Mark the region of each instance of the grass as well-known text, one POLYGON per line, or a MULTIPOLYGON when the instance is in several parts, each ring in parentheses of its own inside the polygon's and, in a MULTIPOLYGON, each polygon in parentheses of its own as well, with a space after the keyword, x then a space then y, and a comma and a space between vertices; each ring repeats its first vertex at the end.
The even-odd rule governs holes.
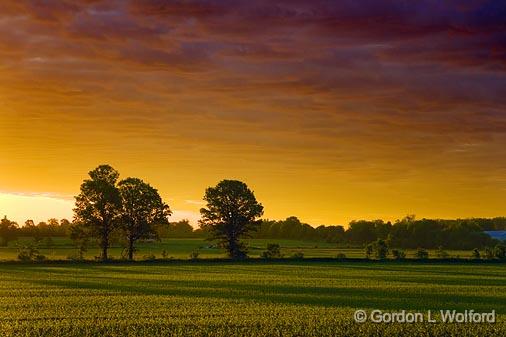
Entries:
MULTIPOLYGON (((338 247, 334 244, 323 242, 319 242, 295 240, 257 239, 253 239, 248 242, 250 247, 249 254, 252 257, 259 257, 266 248, 268 243, 280 243, 282 254, 288 257, 298 252, 302 252, 305 257, 328 257, 335 258, 340 252, 351 258, 364 258, 364 250, 361 248, 348 248, 338 247)), ((166 251, 169 256, 178 259, 187 259, 192 251, 199 250, 199 258, 218 258, 227 256, 224 250, 217 248, 210 242, 200 238, 192 239, 164 239, 160 242, 144 243, 139 243, 135 259, 142 260, 145 256, 154 255, 159 258, 162 256, 162 251, 166 251)), ((76 249, 68 238, 52 238, 53 243, 51 248, 47 248, 44 240, 41 241, 39 251, 49 259, 58 260, 66 259, 70 256, 76 255, 76 249)), ((0 261, 13 260, 17 259, 18 251, 18 247, 33 241, 33 238, 21 238, 16 242, 11 242, 8 247, 0 247, 0 261)), ((463 258, 467 258, 471 256, 471 251, 465 251, 449 250, 448 252, 452 257, 459 256, 463 258)), ((110 256, 117 259, 121 257, 122 248, 117 245, 110 248, 110 256)), ((99 249, 92 245, 86 254, 86 259, 92 259, 100 254, 99 249)), ((406 250, 408 257, 412 257, 416 250, 406 250)), ((429 250, 431 258, 436 257, 435 250, 429 250)))
POLYGON ((382 263, 320 263, 300 261, 256 264, 240 263, 182 262, 168 264, 102 265, 0 265, 0 336, 151 336, 164 335, 187 336, 301 336, 358 335, 395 336, 401 335, 420 336, 490 336, 503 335, 506 330, 504 318, 506 311, 506 268, 502 265, 493 265, 382 263), (500 322, 493 324, 444 324, 440 323, 394 324, 355 323, 352 318, 354 310, 358 309, 407 310, 415 311, 447 309, 485 311, 497 310, 500 322))

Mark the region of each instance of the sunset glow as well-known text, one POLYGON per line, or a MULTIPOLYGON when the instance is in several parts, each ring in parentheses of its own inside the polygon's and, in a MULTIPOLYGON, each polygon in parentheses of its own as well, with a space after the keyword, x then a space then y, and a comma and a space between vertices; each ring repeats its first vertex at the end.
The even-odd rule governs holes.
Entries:
POLYGON ((111 164, 123 177, 138 176, 156 187, 175 213, 173 218, 190 218, 195 224, 205 188, 223 179, 240 179, 248 184, 265 208, 265 218, 278 219, 294 215, 311 224, 345 224, 354 219, 396 219, 408 214, 438 218, 505 216, 506 190, 506 33, 503 10, 500 1, 467 1, 464 5, 451 1, 398 2, 394 1, 179 1, 82 1, 33 2, 3 1, 0 5, 0 214, 16 220, 72 217, 73 198, 89 171, 101 163, 111 164))

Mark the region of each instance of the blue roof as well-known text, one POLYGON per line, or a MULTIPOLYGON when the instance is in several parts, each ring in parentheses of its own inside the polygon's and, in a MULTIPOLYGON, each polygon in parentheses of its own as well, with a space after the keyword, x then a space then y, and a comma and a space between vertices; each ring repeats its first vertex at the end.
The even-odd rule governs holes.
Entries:
POLYGON ((506 241, 506 230, 502 230, 498 231, 485 231, 485 233, 492 237, 494 239, 505 241, 506 241))

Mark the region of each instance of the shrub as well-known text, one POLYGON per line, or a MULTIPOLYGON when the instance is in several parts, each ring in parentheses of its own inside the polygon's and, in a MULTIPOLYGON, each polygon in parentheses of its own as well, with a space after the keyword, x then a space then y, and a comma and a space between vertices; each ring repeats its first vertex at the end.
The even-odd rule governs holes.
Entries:
POLYGON ((154 254, 150 253, 151 254, 147 254, 143 256, 143 259, 147 261, 151 261, 156 260, 156 256, 154 254))
POLYGON ((24 249, 22 249, 18 254, 18 259, 21 261, 25 262, 30 261, 32 260, 32 256, 30 252, 24 249))
POLYGON ((371 243, 369 244, 365 247, 365 255, 367 259, 371 259, 370 258, 373 252, 373 246, 371 243))
POLYGON ((385 241, 381 239, 379 239, 373 243, 373 248, 374 254, 376 258, 382 260, 386 258, 388 254, 388 247, 385 241))
POLYGON ((506 245, 502 244, 497 244, 494 249, 494 256, 498 259, 506 259, 506 245))
POLYGON ((267 259, 277 258, 281 258, 282 257, 281 253, 280 246, 279 244, 271 243, 267 245, 267 250, 262 253, 261 257, 267 259))
POLYGON ((304 253, 300 251, 293 253, 291 257, 294 259, 303 259, 304 257, 304 253))
POLYGON ((479 260, 481 258, 480 251, 476 248, 474 249, 473 250, 471 256, 472 259, 479 260))
POLYGON ((396 260, 400 260, 405 259, 406 255, 406 254, 403 250, 395 249, 391 251, 392 257, 396 260))
POLYGON ((196 260, 198 259, 200 254, 198 250, 193 250, 190 254, 189 258, 192 260, 196 260))
POLYGON ((486 247, 485 250, 485 258, 491 260, 489 259, 494 259, 494 250, 492 248, 488 247, 486 247))
POLYGON ((40 254, 37 248, 34 244, 30 244, 26 246, 25 246, 20 249, 19 248, 18 259, 21 261, 27 262, 28 261, 35 261, 39 262, 45 260, 45 256, 40 254))
POLYGON ((429 258, 429 254, 428 251, 422 248, 418 248, 416 252, 415 253, 415 258, 422 260, 427 260, 429 258))
POLYGON ((168 257, 168 253, 164 248, 161 253, 161 255, 163 259, 167 259, 168 257))
POLYGON ((336 257, 338 260, 342 260, 346 259, 346 255, 343 253, 338 253, 336 256, 336 257))
POLYGON ((449 254, 444 250, 442 246, 440 246, 436 252, 436 256, 441 259, 445 259, 449 257, 449 254))

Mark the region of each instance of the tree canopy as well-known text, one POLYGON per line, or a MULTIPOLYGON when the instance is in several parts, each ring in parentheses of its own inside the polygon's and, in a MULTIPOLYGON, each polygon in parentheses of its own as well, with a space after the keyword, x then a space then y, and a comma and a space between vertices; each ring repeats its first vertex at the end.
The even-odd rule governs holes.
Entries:
POLYGON ((110 235, 117 225, 117 221, 120 216, 121 206, 121 198, 116 184, 120 173, 108 165, 101 165, 89 172, 90 179, 84 180, 80 188, 80 194, 75 198, 76 200, 74 211, 74 223, 85 227, 91 236, 97 237, 102 251, 100 257, 104 260, 108 260, 108 250, 110 243, 110 235))
POLYGON ((241 239, 250 235, 251 231, 255 231, 259 224, 256 219, 263 215, 263 207, 256 199, 253 192, 248 187, 245 183, 235 180, 223 180, 214 187, 210 187, 206 189, 204 199, 207 203, 207 207, 200 210, 202 217, 200 221, 200 226, 211 233, 211 239, 218 240, 227 251, 231 258, 238 259, 246 257, 247 249, 241 239))
POLYGON ((135 249, 135 242, 139 239, 157 235, 156 229, 156 225, 163 224, 168 224, 168 218, 171 214, 169 206, 163 202, 157 190, 140 179, 136 178, 127 178, 118 183, 118 187, 121 199, 121 210, 120 227, 125 232, 127 243, 127 248, 128 258, 132 261, 135 249))

